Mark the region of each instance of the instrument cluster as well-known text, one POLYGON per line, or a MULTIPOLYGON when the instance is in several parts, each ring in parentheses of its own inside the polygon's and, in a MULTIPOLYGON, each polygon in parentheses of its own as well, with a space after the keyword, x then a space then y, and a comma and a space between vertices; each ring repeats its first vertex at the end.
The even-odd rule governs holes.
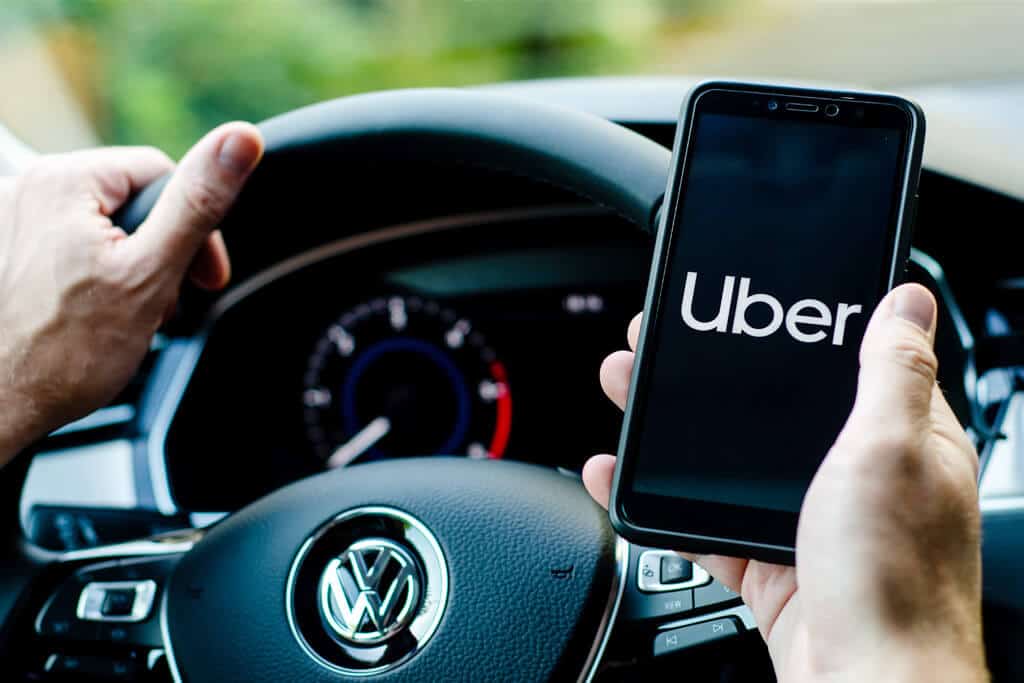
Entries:
POLYGON ((615 218, 593 211, 576 215, 512 219, 496 225, 462 227, 331 253, 275 277, 260 277, 258 288, 244 285, 212 323, 169 430, 164 454, 174 499, 186 510, 233 510, 291 481, 325 470, 382 459, 421 456, 506 458, 577 470, 592 453, 615 451, 622 415, 599 388, 598 369, 606 354, 625 347, 626 324, 642 307, 651 250, 649 239, 615 218))

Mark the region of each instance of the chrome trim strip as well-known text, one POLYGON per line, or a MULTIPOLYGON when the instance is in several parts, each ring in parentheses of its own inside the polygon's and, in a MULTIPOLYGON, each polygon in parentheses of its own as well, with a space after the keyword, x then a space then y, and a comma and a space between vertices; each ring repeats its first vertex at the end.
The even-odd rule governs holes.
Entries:
POLYGON ((174 683, 183 683, 183 679, 175 659, 174 653, 169 633, 167 618, 167 607, 169 590, 165 589, 161 593, 160 603, 159 624, 161 635, 161 639, 163 643, 169 672, 174 683))
POLYGON ((610 597, 599 627, 595 644, 588 656, 581 674, 577 680, 581 683, 591 683, 596 677, 617 618, 627 581, 630 551, 630 544, 623 538, 617 536, 615 554, 615 574, 613 578, 610 597))
POLYGON ((202 536, 202 532, 194 531, 179 534, 170 534, 166 536, 128 542, 66 552, 58 555, 58 561, 63 563, 70 562, 111 559, 125 557, 134 557, 168 555, 188 552, 202 536))
POLYGON ((148 580, 138 580, 107 582, 90 582, 81 591, 75 613, 77 618, 84 621, 137 623, 147 619, 151 611, 157 589, 156 581, 148 580), (112 616, 103 613, 103 604, 106 599, 107 591, 132 590, 134 594, 130 615, 112 616))
POLYGON ((146 442, 146 446, 154 497, 158 510, 170 516, 178 512, 171 493, 166 465, 165 443, 170 427, 200 357, 210 331, 217 320, 233 307, 256 292, 279 279, 311 265, 342 254, 407 237, 468 227, 544 218, 597 216, 610 214, 606 209, 585 204, 563 204, 452 215, 389 226, 337 240, 286 259, 248 278, 217 301, 204 322, 202 330, 195 337, 184 342, 188 345, 174 370, 173 378, 159 403, 156 416, 146 442))

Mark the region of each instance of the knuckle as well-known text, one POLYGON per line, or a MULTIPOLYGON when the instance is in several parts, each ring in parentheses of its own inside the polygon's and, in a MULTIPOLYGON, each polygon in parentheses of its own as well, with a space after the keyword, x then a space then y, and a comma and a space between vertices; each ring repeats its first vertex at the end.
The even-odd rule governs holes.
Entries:
POLYGON ((938 371, 938 360, 933 350, 924 340, 911 337, 900 337, 887 347, 873 352, 885 356, 886 361, 920 375, 931 382, 935 381, 938 371))

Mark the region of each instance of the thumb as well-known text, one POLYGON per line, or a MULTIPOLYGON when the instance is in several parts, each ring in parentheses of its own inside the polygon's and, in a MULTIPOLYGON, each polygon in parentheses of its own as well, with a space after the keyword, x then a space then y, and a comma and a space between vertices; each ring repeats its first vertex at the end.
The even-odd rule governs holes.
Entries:
POLYGON ((228 211, 264 152, 261 133, 251 124, 236 122, 220 126, 201 139, 182 159, 147 219, 131 239, 143 260, 158 269, 171 272, 177 277, 183 276, 196 254, 228 211))
POLYGON ((932 394, 936 383, 937 361, 933 348, 937 312, 935 299, 927 289, 917 284, 907 284, 894 289, 880 302, 867 327, 860 351, 860 368, 856 400, 850 421, 868 425, 896 425, 921 434, 930 417, 932 394))

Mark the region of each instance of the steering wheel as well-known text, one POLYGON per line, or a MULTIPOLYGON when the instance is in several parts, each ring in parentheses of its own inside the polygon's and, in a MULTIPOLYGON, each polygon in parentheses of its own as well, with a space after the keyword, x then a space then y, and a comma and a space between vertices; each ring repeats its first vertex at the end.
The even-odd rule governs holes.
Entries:
MULTIPOLYGON (((22 542, 15 515, 8 508, 5 558, 16 557, 0 586, 7 647, 26 647, 17 623, 30 619, 37 635, 59 639, 75 630, 88 641, 83 624, 128 643, 146 628, 158 635, 175 679, 192 681, 487 680, 588 680, 596 670, 625 582, 626 549, 577 478, 535 465, 433 457, 366 464, 316 476, 280 489, 235 514, 202 536, 169 538, 54 556, 22 542), (126 617, 150 604, 143 621, 88 621, 88 616, 102 613, 110 594, 128 604, 126 617), (61 620, 62 604, 73 614, 61 620)), ((355 96, 298 110, 262 123, 267 155, 233 210, 235 216, 283 174, 301 173, 304 153, 330 154, 339 164, 423 162, 466 165, 527 177, 568 190, 625 217, 640 229, 651 231, 664 190, 670 152, 640 135, 591 115, 505 96, 452 90, 419 90, 355 96)), ((146 217, 161 189, 160 182, 139 194, 117 219, 129 233, 146 217)), ((5 472, 3 501, 17 500, 24 466, 5 472)), ((66 666, 43 651, 43 670, 66 666)), ((93 665, 87 648, 79 655, 73 666, 93 665)))

